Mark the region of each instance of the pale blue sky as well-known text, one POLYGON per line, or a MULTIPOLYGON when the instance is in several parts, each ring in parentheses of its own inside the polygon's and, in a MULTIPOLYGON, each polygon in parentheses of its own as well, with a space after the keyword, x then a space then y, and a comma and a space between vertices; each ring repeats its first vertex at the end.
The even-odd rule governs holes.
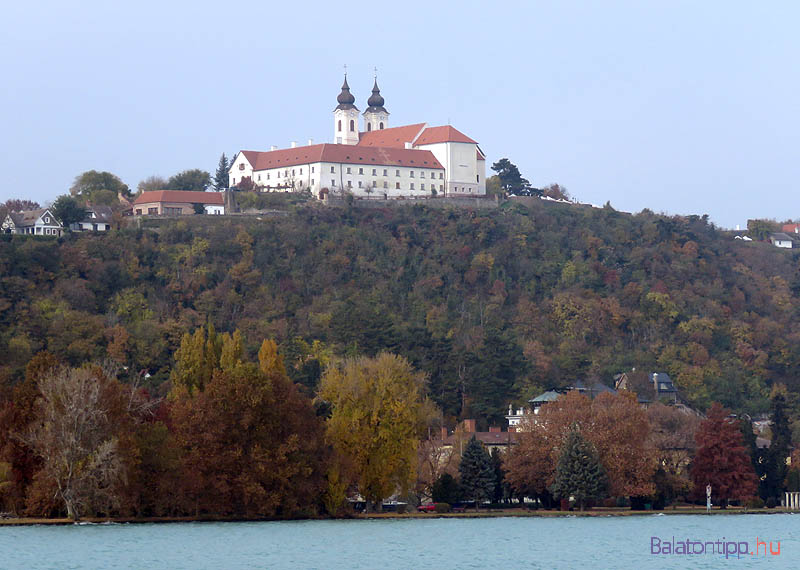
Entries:
POLYGON ((569 2, 379 2, 138 2, 131 6, 88 0, 79 3, 45 2, 6 4, 0 24, 0 70, 4 87, 0 93, 0 166, 6 174, 0 198, 27 197, 46 203, 67 190, 76 174, 89 169, 114 171, 133 189, 142 178, 198 167, 213 171, 221 152, 289 146, 291 141, 331 142, 333 109, 346 62, 351 88, 362 111, 371 88, 374 65, 393 126, 415 122, 450 123, 478 141, 491 162, 508 156, 537 187, 558 181, 581 200, 635 212, 644 208, 671 213, 706 213, 723 228, 746 223, 747 217, 800 218, 796 195, 800 173, 799 109, 800 4, 793 2, 569 2))

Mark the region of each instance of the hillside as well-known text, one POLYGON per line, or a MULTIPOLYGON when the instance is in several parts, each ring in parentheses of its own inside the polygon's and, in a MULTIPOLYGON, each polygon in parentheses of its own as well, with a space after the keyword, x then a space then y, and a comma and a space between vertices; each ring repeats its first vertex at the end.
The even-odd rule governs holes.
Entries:
POLYGON ((6 386, 21 379, 28 359, 44 349, 74 365, 111 356, 131 371, 148 371, 150 388, 162 391, 181 335, 209 321, 220 331, 242 330, 252 356, 264 337, 277 340, 293 379, 313 391, 329 354, 374 354, 385 349, 404 355, 429 374, 429 392, 447 417, 475 417, 499 424, 510 402, 520 403, 545 388, 594 377, 611 384, 613 374, 632 369, 668 372, 690 401, 703 408, 715 399, 738 411, 755 413, 766 410, 770 385, 782 381, 794 395, 800 391, 800 344, 798 254, 761 243, 741 243, 699 217, 665 217, 646 212, 633 216, 606 209, 581 208, 533 201, 528 206, 511 202, 493 210, 434 209, 419 205, 364 209, 297 205, 285 217, 199 217, 165 221, 103 235, 75 235, 57 241, 10 236, 0 237, 0 379, 6 386))

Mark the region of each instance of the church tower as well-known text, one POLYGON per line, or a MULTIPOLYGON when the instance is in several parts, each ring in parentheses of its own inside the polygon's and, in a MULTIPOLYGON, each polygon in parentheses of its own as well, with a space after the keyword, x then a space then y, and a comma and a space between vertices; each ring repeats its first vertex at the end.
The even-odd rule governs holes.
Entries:
POLYGON ((337 144, 356 145, 359 141, 359 109, 354 105, 355 97, 351 94, 346 75, 345 76, 341 92, 337 98, 338 105, 334 111, 334 142, 337 144))
POLYGON ((381 96, 379 87, 377 85, 377 79, 375 76, 375 80, 371 95, 368 100, 368 107, 364 113, 365 127, 366 131, 381 130, 388 127, 388 121, 389 113, 384 107, 385 99, 381 96))

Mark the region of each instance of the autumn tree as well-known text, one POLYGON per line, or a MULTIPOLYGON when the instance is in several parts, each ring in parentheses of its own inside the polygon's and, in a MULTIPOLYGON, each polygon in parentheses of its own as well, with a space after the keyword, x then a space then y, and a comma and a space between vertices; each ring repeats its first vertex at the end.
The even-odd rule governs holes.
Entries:
POLYGON ((657 481, 657 492, 662 495, 665 501, 681 495, 687 495, 690 488, 690 484, 688 467, 696 450, 695 434, 701 420, 694 412, 656 402, 648 407, 647 414, 650 425, 649 443, 655 455, 656 464, 663 473, 657 481))
POLYGON ((288 517, 314 513, 320 497, 325 454, 322 438, 322 427, 310 402, 287 377, 273 341, 263 341, 258 365, 248 362, 242 353, 237 334, 223 337, 219 363, 214 368, 209 382, 191 392, 181 391, 172 404, 172 417, 178 442, 182 449, 184 478, 180 486, 185 498, 185 507, 200 512, 253 517, 288 517))
POLYGON ((108 513, 119 503, 118 488, 121 484, 123 473, 118 451, 118 439, 114 431, 112 408, 120 394, 115 380, 107 378, 98 367, 85 367, 77 369, 53 369, 38 380, 40 397, 37 403, 38 413, 24 439, 42 460, 42 468, 38 475, 54 486, 69 518, 76 520, 85 514, 108 513))
POLYGON ((580 429, 576 426, 568 432, 560 454, 555 474, 555 479, 552 489, 553 493, 557 498, 566 499, 574 497, 582 512, 587 501, 602 497, 606 491, 608 482, 604 468, 593 445, 582 436, 580 429))
POLYGON ((607 474, 610 495, 615 496, 644 496, 653 493, 652 475, 655 470, 654 456, 648 442, 649 426, 645 412, 639 407, 634 395, 625 393, 616 394, 602 393, 592 400, 576 391, 572 391, 541 407, 536 417, 527 417, 521 427, 517 449, 513 450, 506 461, 507 477, 513 488, 519 493, 534 493, 541 496, 554 480, 555 470, 567 433, 575 427, 581 430, 581 434, 594 445, 607 474))
POLYGON ((464 450, 459 467, 460 485, 464 497, 474 501, 476 510, 481 502, 488 500, 492 497, 496 481, 494 469, 491 458, 480 441, 473 434, 464 450))
POLYGON ((705 497, 706 484, 712 486, 712 501, 725 507, 731 499, 743 500, 751 497, 756 493, 757 483, 751 462, 743 443, 743 439, 737 422, 730 418, 730 411, 715 402, 707 413, 707 417, 700 425, 696 434, 697 450, 691 470, 695 498, 705 497))
POLYGON ((405 492, 413 481, 415 473, 419 437, 430 415, 430 408, 425 399, 425 375, 415 371, 407 359, 388 353, 382 353, 375 358, 358 357, 331 364, 324 373, 320 384, 319 397, 331 406, 331 415, 327 422, 327 437, 335 452, 348 459, 358 492, 370 503, 380 505, 382 500, 398 490, 405 492))
POLYGON ((35 201, 27 199, 9 199, 3 204, 6 212, 15 212, 35 210, 42 208, 39 203, 35 201))

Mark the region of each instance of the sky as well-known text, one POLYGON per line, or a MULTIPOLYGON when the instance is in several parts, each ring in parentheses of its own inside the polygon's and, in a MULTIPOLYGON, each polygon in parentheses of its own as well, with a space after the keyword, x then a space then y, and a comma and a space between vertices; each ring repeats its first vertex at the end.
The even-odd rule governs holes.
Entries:
POLYGON ((229 156, 241 150, 333 141, 333 115, 345 65, 357 106, 364 111, 376 68, 392 126, 421 122, 452 125, 479 142, 489 165, 507 156, 536 187, 558 182, 579 200, 631 212, 648 209, 669 214, 707 214, 717 226, 732 228, 750 218, 799 219, 800 209, 796 196, 800 177, 800 33, 800 2, 713 1, 479 2, 474 1, 336 2, 152 2, 120 3, 90 0, 74 3, 44 1, 33 4, 17 2, 4 6, 0 29, 0 167, 6 174, 0 199, 27 198, 46 204, 67 191, 76 176, 90 169, 112 171, 132 188, 149 175, 169 176, 185 169, 200 168, 213 172, 223 151, 229 156))

